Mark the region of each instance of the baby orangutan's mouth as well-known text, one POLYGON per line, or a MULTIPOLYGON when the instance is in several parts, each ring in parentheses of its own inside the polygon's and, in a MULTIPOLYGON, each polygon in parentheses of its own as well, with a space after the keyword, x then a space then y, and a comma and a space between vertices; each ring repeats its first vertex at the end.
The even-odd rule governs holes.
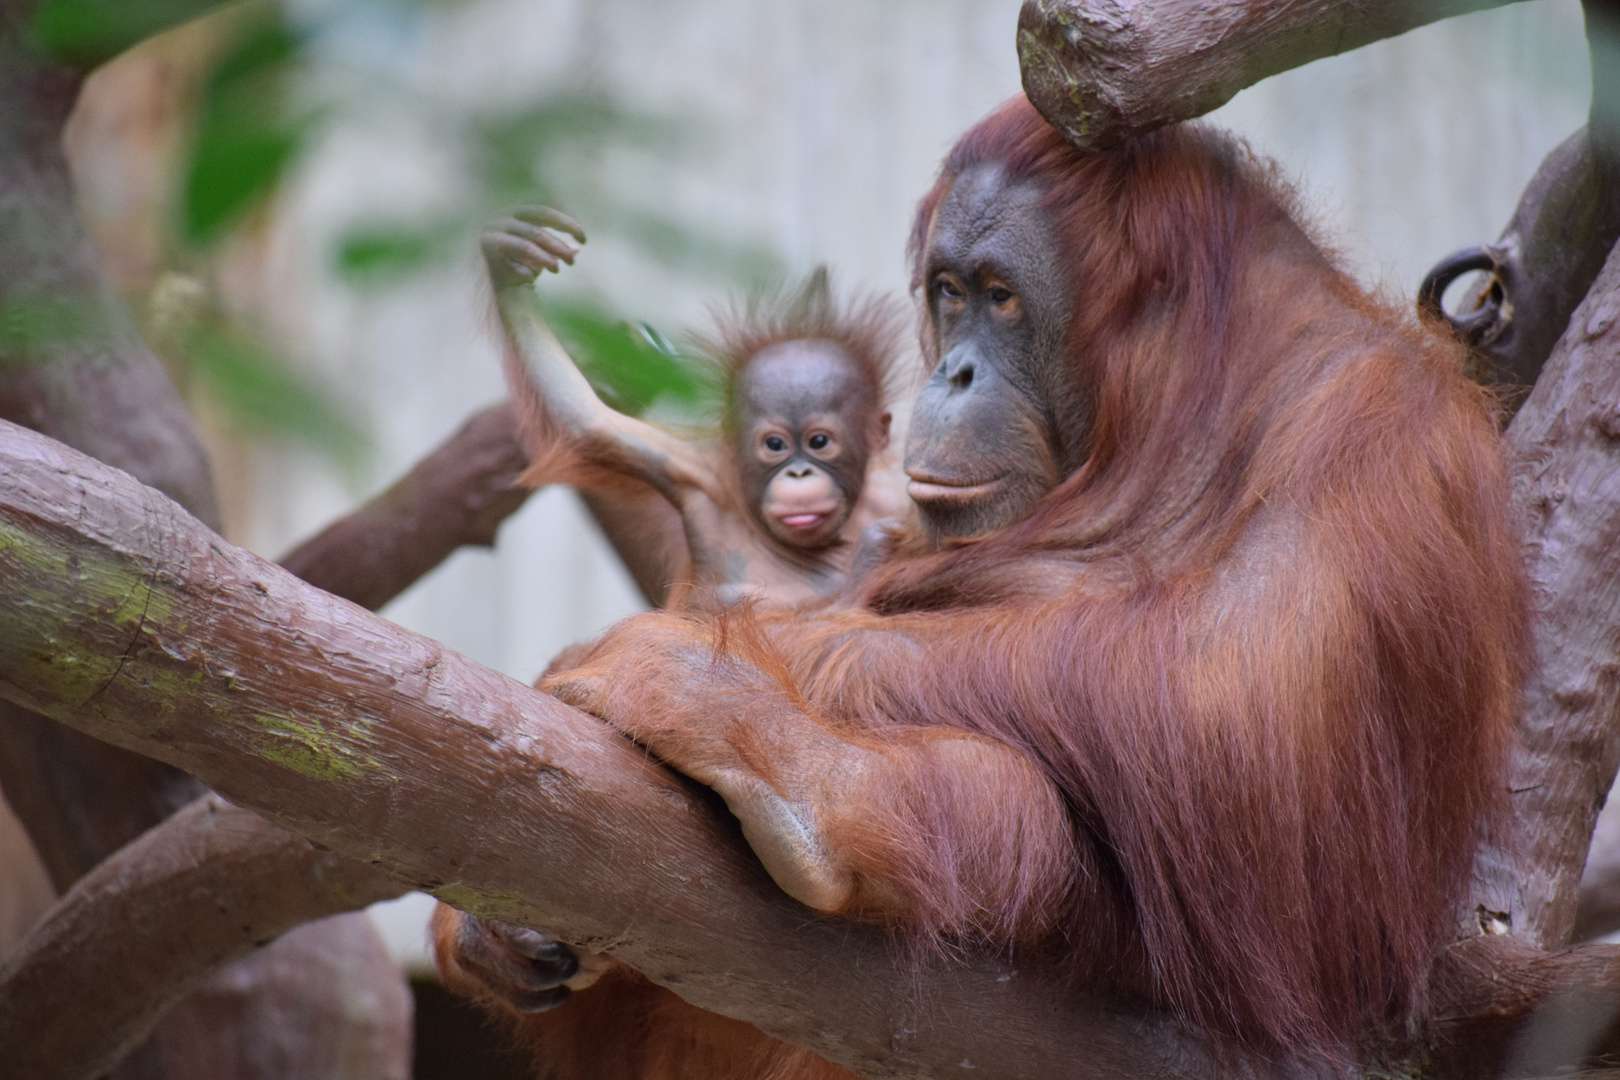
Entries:
POLYGON ((810 529, 821 523, 828 515, 823 512, 801 512, 781 515, 778 520, 784 525, 793 529, 810 529))

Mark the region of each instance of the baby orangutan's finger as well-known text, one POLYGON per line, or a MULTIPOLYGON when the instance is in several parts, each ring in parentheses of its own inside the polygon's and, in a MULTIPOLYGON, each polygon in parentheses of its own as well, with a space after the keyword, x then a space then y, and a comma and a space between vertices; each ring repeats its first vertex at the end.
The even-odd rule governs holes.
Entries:
POLYGON ((555 256, 570 264, 581 248, 579 244, 546 228, 513 217, 504 219, 496 223, 497 228, 535 244, 555 256))
POLYGON ((503 287, 529 284, 545 269, 556 271, 560 265, 557 257, 529 241, 511 233, 493 230, 482 235, 481 244, 492 279, 497 286, 503 287))
POLYGON ((586 237, 582 227, 572 218, 552 208, 543 206, 525 206, 513 210, 513 216, 535 225, 559 230, 568 233, 581 243, 585 242, 586 237))

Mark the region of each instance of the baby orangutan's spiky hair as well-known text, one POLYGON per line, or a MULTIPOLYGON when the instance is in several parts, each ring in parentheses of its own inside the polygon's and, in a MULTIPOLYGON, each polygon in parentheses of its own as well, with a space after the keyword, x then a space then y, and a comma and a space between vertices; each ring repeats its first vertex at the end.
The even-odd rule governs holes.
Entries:
POLYGON ((900 361, 906 319, 889 298, 875 293, 856 294, 841 301, 832 289, 826 265, 818 266, 799 286, 772 293, 751 295, 745 302, 714 314, 714 331, 692 337, 696 348, 719 367, 723 402, 728 406, 721 424, 728 426, 732 421, 729 406, 735 399, 738 379, 754 357, 767 347, 789 341, 824 340, 834 344, 856 361, 878 404, 875 413, 888 412, 901 389, 902 375, 900 361))

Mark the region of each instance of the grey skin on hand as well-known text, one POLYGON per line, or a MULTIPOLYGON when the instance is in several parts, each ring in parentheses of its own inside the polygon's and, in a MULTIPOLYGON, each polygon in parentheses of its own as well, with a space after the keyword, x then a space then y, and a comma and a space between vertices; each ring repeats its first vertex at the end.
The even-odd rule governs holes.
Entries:
POLYGON ((535 930, 496 921, 467 916, 459 919, 456 930, 457 962, 515 1008, 525 1012, 540 1012, 561 1004, 572 992, 564 983, 578 972, 580 965, 577 955, 569 946, 535 930))
POLYGON ((493 284, 499 289, 529 285, 545 270, 557 272, 564 263, 571 265, 585 239, 583 228, 568 216, 548 207, 520 207, 511 216, 498 219, 481 235, 481 245, 493 284))

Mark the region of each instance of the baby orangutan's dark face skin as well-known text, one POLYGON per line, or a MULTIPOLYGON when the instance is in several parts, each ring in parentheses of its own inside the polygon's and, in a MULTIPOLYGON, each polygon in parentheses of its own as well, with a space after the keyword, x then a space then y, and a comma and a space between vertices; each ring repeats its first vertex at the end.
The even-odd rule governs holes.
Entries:
POLYGON ((856 361, 832 341, 811 339, 789 341, 766 347, 749 360, 739 377, 732 406, 738 464, 744 496, 771 537, 792 548, 810 550, 834 543, 861 493, 870 456, 887 445, 890 414, 879 412, 881 402, 856 361))

